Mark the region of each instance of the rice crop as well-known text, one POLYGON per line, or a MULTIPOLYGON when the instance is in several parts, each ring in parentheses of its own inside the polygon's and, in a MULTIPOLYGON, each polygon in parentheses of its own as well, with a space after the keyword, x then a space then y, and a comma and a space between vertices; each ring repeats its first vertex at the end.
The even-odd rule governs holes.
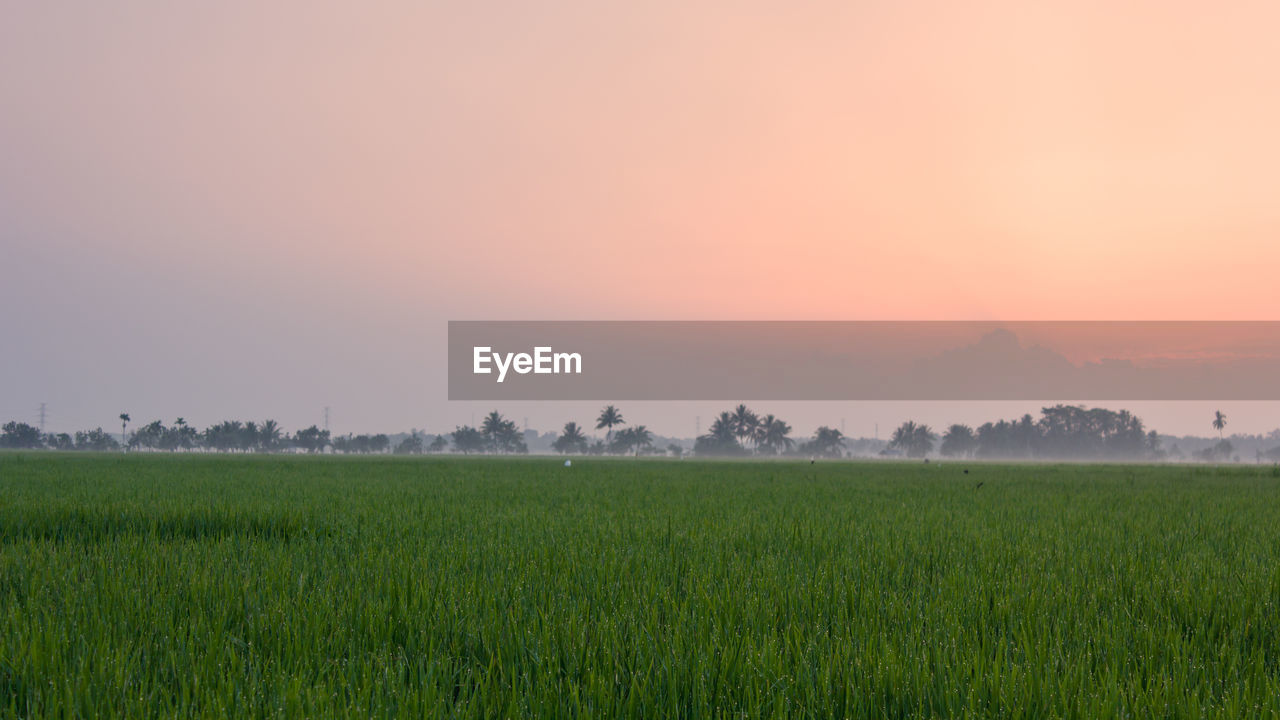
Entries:
POLYGON ((720 462, 621 459, 487 458, 322 457, 0 453, 0 717, 326 717, 539 718, 1276 717, 1280 710, 1280 475, 1268 466, 1005 465, 976 463, 720 462))

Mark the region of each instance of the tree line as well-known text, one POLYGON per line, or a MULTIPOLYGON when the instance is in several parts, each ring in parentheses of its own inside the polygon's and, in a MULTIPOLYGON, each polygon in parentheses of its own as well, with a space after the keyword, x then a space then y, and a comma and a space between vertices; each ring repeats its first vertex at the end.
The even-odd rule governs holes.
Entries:
POLYGON ((123 445, 102 428, 74 433, 41 433, 39 429, 25 423, 9 422, 0 429, 0 447, 20 449, 40 449, 94 451, 142 450, 165 451, 269 452, 290 451, 320 452, 327 448, 358 445, 363 449, 377 447, 377 441, 370 442, 370 437, 381 437, 385 442, 386 436, 359 436, 331 439, 329 431, 312 426, 287 435, 276 421, 224 421, 199 431, 180 417, 169 426, 157 420, 128 432, 129 414, 121 414, 121 437, 128 438, 123 445))
MULTIPOLYGON (((526 438, 513 421, 494 410, 477 427, 459 426, 452 432, 430 438, 416 430, 393 445, 387 434, 333 436, 315 425, 287 434, 276 421, 223 421, 199 431, 180 417, 168 426, 158 419, 129 432, 130 414, 120 414, 122 444, 101 428, 73 433, 44 433, 29 424, 12 421, 0 427, 0 448, 94 451, 142 450, 151 451, 278 452, 397 453, 528 454, 526 438)), ((976 427, 955 423, 940 434, 927 425, 908 420, 895 429, 881 455, 923 459, 935 454, 945 457, 1003 460, 1045 459, 1140 460, 1184 459, 1176 445, 1169 452, 1162 448, 1159 435, 1130 412, 1061 404, 1042 408, 1039 419, 1027 414, 1017 419, 988 422, 976 427)), ((808 438, 793 439, 791 424, 772 414, 759 414, 742 404, 718 414, 706 432, 695 439, 692 454, 704 457, 752 457, 793 456, 835 458, 850 455, 843 432, 823 425, 808 438)), ((654 435, 645 425, 629 425, 616 405, 604 406, 593 426, 606 432, 603 439, 588 438, 586 427, 570 420, 552 443, 552 450, 565 455, 683 455, 687 448, 674 443, 657 448, 654 435)), ((1223 435, 1227 417, 1218 410, 1211 424, 1219 433, 1219 443, 1192 454, 1193 459, 1215 462, 1238 459, 1231 443, 1223 435)), ((1279 447, 1258 455, 1260 460, 1280 461, 1279 447)))
MULTIPOLYGON (((1028 413, 1018 419, 984 423, 976 429, 964 424, 952 424, 941 436, 939 454, 945 457, 969 457, 985 459, 1110 459, 1121 460, 1160 459, 1164 457, 1157 432, 1145 430, 1142 420, 1126 410, 1115 411, 1066 405, 1042 408, 1039 420, 1028 413)), ((939 437, 929 426, 908 422, 895 430, 889 446, 907 457, 923 458, 932 452, 939 437)))

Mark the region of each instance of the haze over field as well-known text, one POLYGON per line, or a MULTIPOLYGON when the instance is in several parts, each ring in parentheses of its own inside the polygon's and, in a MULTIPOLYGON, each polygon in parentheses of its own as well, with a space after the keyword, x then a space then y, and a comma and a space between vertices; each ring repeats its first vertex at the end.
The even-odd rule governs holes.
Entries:
MULTIPOLYGON (((11 5, 0 10, 0 368, 0 419, 33 420, 39 403, 49 403, 51 430, 110 426, 118 413, 207 424, 229 417, 276 417, 289 428, 310 425, 331 405, 336 432, 426 428, 443 432, 491 409, 490 404, 446 403, 445 344, 448 319, 727 319, 1276 320, 1275 267, 1279 267, 1280 97, 1273 91, 1280 9, 1274 3, 1068 2, 652 3, 618 6, 558 1, 507 8, 456 2, 362 7, 333 2, 185 6, 154 2, 11 5)), ((1043 403, 779 404, 800 432, 846 418, 853 436, 912 417, 937 425, 1033 412, 1043 403)), ((1123 403, 1161 432, 1207 434, 1213 404, 1123 403)), ((630 416, 662 432, 689 434, 721 404, 631 405, 630 416)), ((597 404, 504 405, 503 412, 545 429, 590 418, 597 404)), ((1243 403, 1229 408, 1235 431, 1265 432, 1280 423, 1276 403, 1243 403)))

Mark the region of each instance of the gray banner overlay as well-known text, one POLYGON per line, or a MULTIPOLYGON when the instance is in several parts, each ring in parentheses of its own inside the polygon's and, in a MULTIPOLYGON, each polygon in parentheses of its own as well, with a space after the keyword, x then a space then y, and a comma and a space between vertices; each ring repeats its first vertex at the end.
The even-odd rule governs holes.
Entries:
POLYGON ((1280 322, 951 322, 491 321, 451 321, 448 328, 449 399, 454 400, 805 400, 1280 400, 1280 322))

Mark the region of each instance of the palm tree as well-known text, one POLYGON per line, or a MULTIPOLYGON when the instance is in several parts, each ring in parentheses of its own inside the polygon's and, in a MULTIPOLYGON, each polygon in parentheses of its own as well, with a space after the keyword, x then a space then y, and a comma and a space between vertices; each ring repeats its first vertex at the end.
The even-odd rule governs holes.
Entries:
POLYGON ((122 413, 118 416, 122 423, 122 445, 127 448, 127 423, 131 421, 130 415, 127 413, 122 413))
POLYGON ((773 454, 790 451, 795 442, 788 436, 792 429, 790 425, 770 414, 760 419, 755 434, 754 440, 758 448, 767 449, 773 454))
POLYGON ((239 441, 240 449, 246 452, 250 452, 255 449, 258 443, 258 428, 256 422, 252 421, 248 421, 244 423, 239 441))
POLYGON ((802 449, 823 457, 833 457, 837 458, 842 455, 845 438, 841 431, 827 426, 822 426, 817 429, 814 436, 802 449))
POLYGON ((940 452, 944 456, 967 456, 971 454, 976 445, 976 437, 972 428, 963 424, 952 424, 944 435, 940 452))
POLYGON ((552 446, 558 453, 586 453, 588 445, 587 439, 581 428, 574 422, 567 422, 562 433, 555 441, 552 446))
POLYGON ((1216 410, 1212 426, 1219 431, 1221 441, 1223 438, 1223 431, 1227 423, 1227 418, 1220 410, 1216 410))
POLYGON ((266 452, 270 452, 275 449, 281 439, 282 433, 281 429, 278 423, 271 419, 267 419, 260 427, 258 431, 258 441, 260 449, 266 452))
POLYGON ((638 456, 641 450, 652 446, 653 436, 645 425, 637 425, 631 429, 631 443, 635 448, 635 455, 638 456))
POLYGON ((739 455, 743 449, 736 439, 732 414, 726 411, 721 413, 711 424, 707 433, 697 438, 694 449, 695 454, 704 455, 739 455))
POLYGON ((749 410, 745 404, 739 404, 731 414, 733 433, 745 447, 747 441, 754 439, 755 432, 760 423, 755 413, 749 410))
POLYGON ((910 449, 912 441, 916 428, 916 424, 912 421, 907 421, 900 426, 894 431, 888 446, 889 448, 901 450, 906 454, 910 454, 910 449))
POLYGON ((479 430, 486 435, 493 436, 500 434, 506 421, 496 409, 484 417, 479 430))
POLYGON ((488 444, 491 452, 514 452, 519 451, 523 441, 519 436, 515 423, 502 417, 498 411, 494 410, 486 416, 480 428, 481 432, 488 444))
POLYGON ((641 450, 652 445, 652 434, 643 424, 634 427, 623 429, 614 437, 611 450, 620 454, 624 454, 633 450, 637 457, 641 450))
POLYGON ((728 412, 722 412, 711 425, 708 431, 708 436, 717 441, 727 445, 738 445, 737 441, 735 437, 735 430, 732 415, 728 412))
POLYGON ((625 424, 622 414, 612 405, 608 405, 601 412, 597 420, 596 429, 607 429, 606 443, 612 438, 612 428, 617 425, 625 424))
POLYGON ((928 425, 919 425, 912 421, 906 421, 894 431, 889 447, 902 450, 909 457, 925 457, 932 449, 936 436, 928 425))

